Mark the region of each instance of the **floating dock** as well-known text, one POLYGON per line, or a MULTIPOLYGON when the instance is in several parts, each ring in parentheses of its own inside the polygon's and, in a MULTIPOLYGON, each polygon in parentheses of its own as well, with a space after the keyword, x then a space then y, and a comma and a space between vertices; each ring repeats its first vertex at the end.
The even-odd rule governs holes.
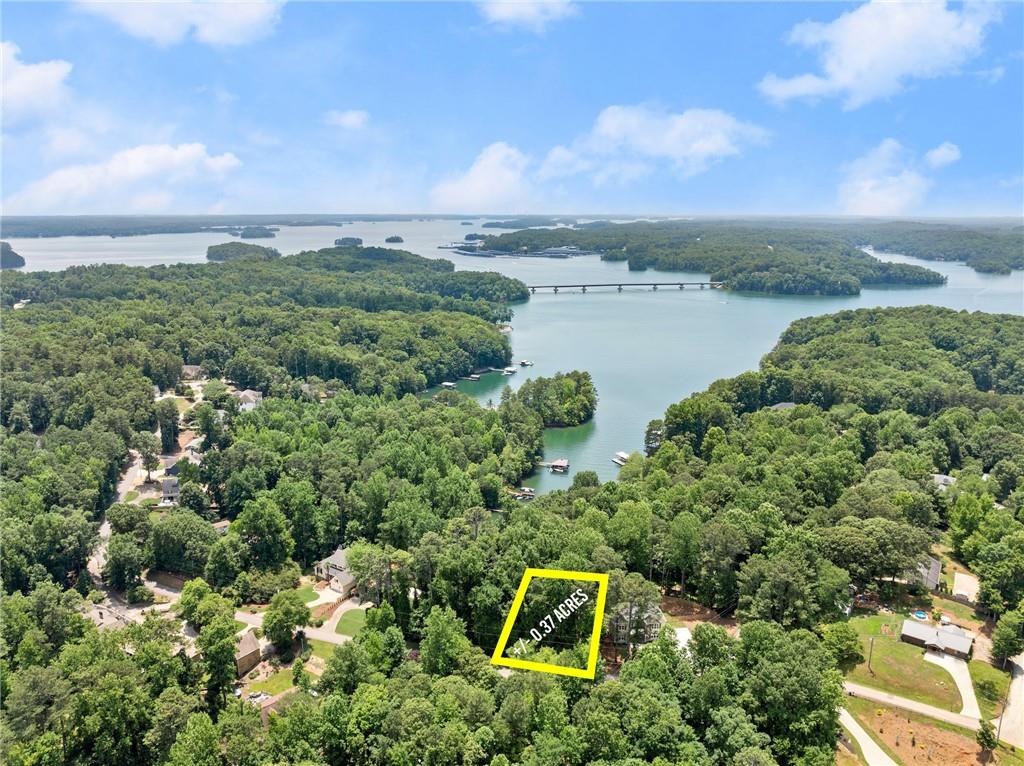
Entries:
POLYGON ((619 466, 623 466, 628 460, 630 456, 629 454, 621 451, 618 451, 612 458, 612 462, 619 466))

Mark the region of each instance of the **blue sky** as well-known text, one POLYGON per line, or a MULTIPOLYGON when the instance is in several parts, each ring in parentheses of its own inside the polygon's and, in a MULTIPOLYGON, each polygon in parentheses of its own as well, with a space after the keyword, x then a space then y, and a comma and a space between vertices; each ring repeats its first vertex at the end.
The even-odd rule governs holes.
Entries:
POLYGON ((6 213, 399 212, 736 214, 1020 215, 1024 206, 1024 10, 1020 4, 866 3, 275 3, 10 3, 3 7, 3 200, 6 213))

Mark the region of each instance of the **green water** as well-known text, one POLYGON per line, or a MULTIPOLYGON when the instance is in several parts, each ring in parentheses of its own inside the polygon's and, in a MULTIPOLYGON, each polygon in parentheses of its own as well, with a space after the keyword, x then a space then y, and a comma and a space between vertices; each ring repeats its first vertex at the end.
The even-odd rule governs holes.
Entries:
MULTIPOLYGON (((783 329, 797 318, 862 307, 931 304, 966 310, 1024 314, 1024 272, 1001 276, 979 274, 959 263, 923 263, 899 256, 881 255, 886 260, 920 263, 948 275, 947 285, 935 287, 866 290, 854 297, 772 297, 715 290, 637 289, 537 294, 515 308, 511 338, 515 360, 526 358, 536 363, 510 377, 491 373, 478 382, 460 381, 457 387, 482 403, 498 400, 504 385, 518 386, 528 377, 575 369, 591 372, 600 397, 594 421, 578 428, 547 431, 545 442, 546 460, 568 457, 571 469, 567 476, 540 471, 525 482, 543 491, 569 486, 576 470, 593 469, 605 480, 615 478, 618 468, 610 461, 615 452, 641 449, 646 422, 662 416, 667 406, 721 378, 756 368, 761 357, 772 348, 783 329)), ((396 233, 406 240, 398 247, 429 257, 447 257, 459 269, 494 270, 533 284, 706 279, 704 274, 629 273, 625 263, 605 263, 595 256, 566 259, 508 258, 488 259, 454 254, 436 247, 481 230, 477 219, 474 227, 462 227, 458 221, 355 222, 341 227, 283 227, 271 244, 285 253, 330 246, 336 236, 361 236, 367 245, 383 245, 385 237, 396 233)), ((88 237, 12 240, 12 247, 27 258, 27 269, 55 269, 83 263, 116 262, 142 265, 204 260, 206 246, 229 238, 209 233, 156 235, 120 238, 88 237)))

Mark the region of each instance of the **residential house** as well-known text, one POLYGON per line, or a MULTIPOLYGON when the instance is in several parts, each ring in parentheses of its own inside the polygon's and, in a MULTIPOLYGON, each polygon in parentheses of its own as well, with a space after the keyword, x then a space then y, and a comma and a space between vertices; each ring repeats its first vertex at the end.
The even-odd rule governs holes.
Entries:
POLYGON ((227 533, 231 523, 230 520, 225 519, 213 523, 212 525, 214 529, 218 534, 222 535, 227 533))
POLYGON ((241 637, 238 643, 235 654, 236 673, 239 678, 243 677, 261 662, 261 650, 259 642, 253 629, 248 629, 241 637))
POLYGON ((944 474, 932 474, 932 480, 938 491, 943 492, 955 483, 957 481, 954 477, 944 474))
POLYGON ((912 579, 928 590, 933 591, 938 589, 941 582, 941 562, 934 557, 928 556, 923 562, 919 564, 915 573, 912 579))
POLYGON ((641 615, 633 614, 633 626, 629 625, 629 610, 628 605, 624 605, 612 613, 610 623, 611 632, 614 642, 618 644, 628 644, 632 627, 632 644, 648 643, 657 637, 665 620, 660 610, 656 605, 652 605, 641 615))
POLYGON ((197 380, 201 378, 202 374, 201 365, 187 365, 182 365, 181 372, 181 378, 184 380, 197 380))
POLYGON ((348 567, 347 560, 347 550, 339 547, 329 556, 316 563, 314 567, 314 572, 318 579, 328 582, 330 588, 346 598, 350 596, 355 589, 355 579, 348 567))
POLYGON ((797 405, 795 402, 781 402, 771 405, 770 409, 775 410, 787 410, 795 408, 797 405))
POLYGON ((940 652, 963 659, 968 659, 971 653, 973 644, 973 637, 962 629, 952 625, 945 625, 935 626, 912 619, 906 619, 903 624, 900 637, 902 641, 931 650, 940 652))
POLYGON ((242 412, 252 411, 258 404, 262 402, 263 396, 262 392, 250 389, 245 389, 236 394, 240 403, 239 410, 242 412))
POLYGON ((177 504, 180 498, 180 492, 179 479, 175 477, 162 479, 162 504, 177 504))
POLYGON ((169 458, 165 464, 165 476, 175 477, 179 476, 183 465, 186 462, 196 466, 200 465, 201 461, 190 449, 182 458, 169 458))

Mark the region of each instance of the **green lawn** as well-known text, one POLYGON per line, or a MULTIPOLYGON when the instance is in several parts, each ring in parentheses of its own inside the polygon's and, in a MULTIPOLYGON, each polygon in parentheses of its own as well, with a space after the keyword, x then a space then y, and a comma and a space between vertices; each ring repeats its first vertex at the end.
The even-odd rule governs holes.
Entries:
POLYGON ((293 686, 292 679, 292 669, 289 667, 277 671, 267 678, 259 682, 254 683, 249 686, 249 691, 261 691, 273 695, 278 694, 293 686))
POLYGON ((313 655, 326 661, 329 659, 337 645, 316 639, 306 638, 307 641, 311 647, 313 655))
POLYGON ((336 633, 349 636, 355 636, 358 632, 365 624, 365 609, 351 609, 340 617, 335 630, 336 633))
POLYGON ((315 590, 312 585, 307 585, 299 588, 297 591, 305 603, 309 604, 316 600, 320 596, 315 590))
POLYGON ((925 662, 923 649, 900 641, 898 637, 904 616, 896 614, 852 618, 850 623, 860 635, 865 661, 854 668, 847 676, 848 680, 958 713, 962 706, 960 694, 952 677, 941 667, 925 662), (868 668, 869 639, 874 636, 874 647, 870 672, 868 668), (889 628, 887 635, 881 631, 886 624, 889 628))
POLYGON ((996 717, 1000 714, 1003 700, 1006 694, 1010 681, 1010 674, 997 668, 984 661, 974 660, 968 664, 978 703, 984 717, 991 719, 996 717))
POLYGON ((123 502, 129 503, 135 501, 139 496, 139 492, 136 490, 129 490, 125 495, 123 502))
POLYGON ((234 623, 236 630, 236 632, 240 631, 245 628, 249 627, 248 624, 236 619, 235 618, 234 623))
POLYGON ((932 607, 953 616, 955 622, 963 627, 976 630, 980 629, 984 624, 983 619, 975 612, 974 608, 965 604, 943 597, 937 595, 933 595, 932 600, 932 607))

